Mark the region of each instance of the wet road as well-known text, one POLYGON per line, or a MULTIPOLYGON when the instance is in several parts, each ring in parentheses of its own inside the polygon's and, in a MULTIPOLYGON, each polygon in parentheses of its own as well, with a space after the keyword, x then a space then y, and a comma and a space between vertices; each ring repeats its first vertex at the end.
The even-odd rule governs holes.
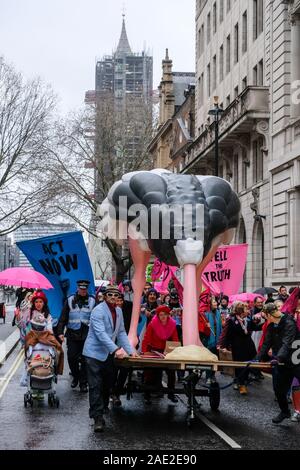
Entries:
MULTIPOLYGON (((207 398, 200 399, 202 412, 208 421, 197 421, 191 430, 186 425, 186 408, 183 402, 174 405, 166 399, 153 399, 152 405, 145 405, 141 395, 137 395, 129 402, 123 396, 123 408, 110 410, 106 418, 107 428, 105 433, 97 435, 93 433, 92 422, 88 416, 88 397, 70 389, 71 379, 66 368, 64 377, 60 377, 57 389, 61 404, 59 409, 48 407, 47 400, 25 409, 23 403, 23 396, 25 389, 18 386, 23 367, 22 360, 18 348, 0 370, 0 405, 1 429, 0 450, 12 449, 105 450, 136 449, 159 450, 193 450, 208 449, 223 450, 230 449, 233 441, 243 449, 300 449, 300 424, 287 421, 278 426, 272 424, 271 419, 278 411, 272 392, 270 378, 266 378, 262 383, 250 385, 248 397, 242 397, 230 387, 222 392, 220 412, 215 413, 210 410, 207 398)), ((227 377, 220 377, 220 385, 227 383, 232 379, 227 377)))

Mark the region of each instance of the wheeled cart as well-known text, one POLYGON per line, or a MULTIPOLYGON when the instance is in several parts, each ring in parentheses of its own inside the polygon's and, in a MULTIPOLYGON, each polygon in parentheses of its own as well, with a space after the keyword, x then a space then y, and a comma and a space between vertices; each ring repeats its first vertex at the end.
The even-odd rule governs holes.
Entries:
POLYGON ((165 394, 174 393, 177 395, 185 395, 187 398, 187 424, 191 425, 194 421, 197 409, 199 406, 195 397, 205 397, 209 398, 210 407, 213 411, 217 411, 220 405, 221 389, 217 381, 213 381, 209 386, 196 387, 204 371, 212 371, 216 372, 228 368, 244 368, 249 367, 257 369, 272 369, 269 363, 246 362, 226 361, 212 362, 190 361, 175 361, 162 358, 144 357, 135 358, 129 357, 121 360, 115 360, 116 366, 130 369, 127 384, 125 390, 128 401, 132 398, 134 393, 157 392, 165 394), (183 387, 170 390, 165 387, 158 389, 140 382, 133 377, 132 371, 142 371, 157 368, 165 370, 169 369, 179 371, 185 371, 189 373, 182 381, 183 387))

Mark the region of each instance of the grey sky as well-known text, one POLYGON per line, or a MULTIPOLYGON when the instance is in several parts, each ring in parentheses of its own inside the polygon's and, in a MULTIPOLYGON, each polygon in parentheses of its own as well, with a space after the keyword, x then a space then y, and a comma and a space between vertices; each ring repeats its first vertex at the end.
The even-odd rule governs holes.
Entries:
POLYGON ((195 65, 194 51, 195 0, 112 0, 108 1, 102 0, 0 0, 0 54, 24 73, 26 77, 41 76, 46 82, 50 83, 61 98, 61 108, 65 112, 83 104, 85 90, 94 89, 94 79, 95 59, 105 54, 110 54, 117 45, 121 30, 123 5, 125 5, 127 33, 133 52, 141 51, 145 43, 154 56, 154 89, 158 85, 161 75, 161 62, 167 46, 174 65, 173 71, 194 71, 195 65))

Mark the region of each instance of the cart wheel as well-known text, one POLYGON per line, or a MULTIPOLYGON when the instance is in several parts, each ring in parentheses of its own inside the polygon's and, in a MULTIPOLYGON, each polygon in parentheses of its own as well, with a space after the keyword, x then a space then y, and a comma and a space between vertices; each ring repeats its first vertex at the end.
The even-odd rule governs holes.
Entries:
POLYGON ((220 388, 218 383, 212 383, 210 387, 209 393, 209 397, 210 405, 212 411, 216 411, 219 409, 220 401, 220 388))

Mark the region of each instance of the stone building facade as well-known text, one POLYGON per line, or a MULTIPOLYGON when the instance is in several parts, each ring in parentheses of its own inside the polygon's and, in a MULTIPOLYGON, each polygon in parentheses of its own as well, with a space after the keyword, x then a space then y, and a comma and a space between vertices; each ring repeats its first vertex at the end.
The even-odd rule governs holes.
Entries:
POLYGON ((183 173, 213 174, 214 162, 214 125, 208 117, 216 96, 224 112, 220 121, 220 161, 219 174, 230 182, 239 194, 242 206, 240 226, 236 235, 236 243, 246 242, 250 245, 243 289, 250 291, 262 286, 296 285, 300 280, 300 238, 297 233, 300 222, 300 23, 300 0, 196 0, 196 134, 194 142, 189 148, 183 173))
POLYGON ((162 79, 159 86, 159 126, 157 132, 149 146, 149 150, 153 158, 154 168, 165 168, 171 171, 180 172, 184 166, 187 153, 187 149, 193 141, 195 136, 195 74, 188 72, 172 72, 173 64, 169 56, 168 50, 166 50, 166 56, 162 62, 162 79))

